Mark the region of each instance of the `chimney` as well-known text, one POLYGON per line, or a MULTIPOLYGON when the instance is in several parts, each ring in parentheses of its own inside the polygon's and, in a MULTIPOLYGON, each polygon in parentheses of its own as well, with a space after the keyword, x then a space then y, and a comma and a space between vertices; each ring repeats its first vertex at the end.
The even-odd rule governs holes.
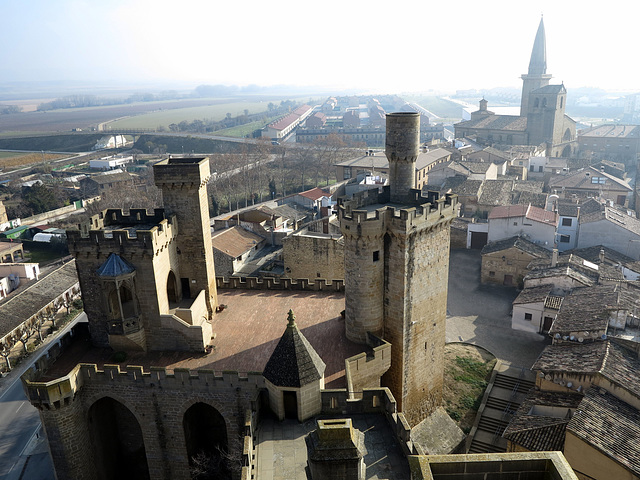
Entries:
POLYGON ((557 248, 553 248, 552 255, 551 264, 551 268, 556 267, 558 259, 558 250, 557 248))
POLYGON ((600 249, 599 256, 599 261, 602 263, 604 263, 605 259, 605 253, 604 249, 600 249))

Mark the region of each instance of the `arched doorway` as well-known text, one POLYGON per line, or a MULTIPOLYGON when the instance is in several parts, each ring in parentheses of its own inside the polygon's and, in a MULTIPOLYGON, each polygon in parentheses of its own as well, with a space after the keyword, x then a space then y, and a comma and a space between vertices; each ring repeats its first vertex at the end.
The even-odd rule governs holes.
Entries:
POLYGON ((226 424, 221 414, 213 407, 207 404, 199 402, 191 406, 185 413, 183 419, 183 425, 187 451, 191 473, 191 478, 195 480, 231 479, 231 466, 229 460, 226 424))
POLYGON ((175 274, 171 270, 168 275, 167 282, 167 295, 169 303, 177 303, 178 301, 177 283, 175 274))
POLYGON ((94 454, 97 479, 102 480, 121 480, 150 479, 144 442, 140 426, 136 418, 127 407, 110 397, 104 397, 93 404, 89 410, 88 420, 90 433, 94 454))
POLYGON ((564 148, 561 156, 564 158, 568 158, 570 157, 572 152, 571 148, 572 147, 568 145, 564 147, 564 148))

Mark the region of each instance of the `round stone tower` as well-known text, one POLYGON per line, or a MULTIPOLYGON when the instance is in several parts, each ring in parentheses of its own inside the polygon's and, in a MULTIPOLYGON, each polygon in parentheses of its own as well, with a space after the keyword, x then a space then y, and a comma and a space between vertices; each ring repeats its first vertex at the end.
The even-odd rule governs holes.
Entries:
MULTIPOLYGON (((384 237, 385 231, 383 218, 368 218, 365 210, 351 212, 353 216, 341 219, 342 231, 344 236, 345 260, 345 329, 347 338, 354 342, 363 344, 367 343, 367 331, 379 336, 383 335, 384 323, 384 237)), ((375 212, 377 216, 381 212, 375 212)))
POLYGON ((389 162, 390 202, 403 203, 407 201, 409 190, 415 187, 415 163, 419 153, 420 115, 415 112, 399 112, 386 115, 386 144, 385 153, 389 162))

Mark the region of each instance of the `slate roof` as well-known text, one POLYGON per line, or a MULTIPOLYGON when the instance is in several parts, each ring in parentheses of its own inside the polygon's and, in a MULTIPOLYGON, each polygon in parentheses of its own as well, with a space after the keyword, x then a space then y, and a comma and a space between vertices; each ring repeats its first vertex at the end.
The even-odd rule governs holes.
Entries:
POLYGON ((610 222, 614 225, 629 231, 640 236, 640 220, 614 207, 610 207, 605 205, 601 209, 603 210, 585 214, 580 214, 580 225, 605 220, 610 222))
POLYGON ((511 204, 529 205, 529 204, 537 208, 543 209, 546 205, 547 201, 547 194, 543 193, 537 193, 526 191, 512 191, 512 197, 511 204))
POLYGON ((580 133, 579 137, 584 137, 601 138, 605 137, 612 138, 628 138, 626 137, 637 138, 640 136, 640 127, 635 125, 601 125, 580 133))
POLYGON ((549 182, 549 187, 552 189, 562 188, 592 190, 614 190, 618 191, 621 190, 632 191, 631 187, 627 182, 607 173, 592 167, 588 167, 574 173, 553 178, 549 182), (605 184, 596 184, 592 183, 592 177, 606 177, 605 184))
POLYGON ((442 148, 438 148, 425 152, 421 152, 418 156, 416 160, 416 170, 420 170, 433 163, 445 157, 450 157, 451 153, 447 150, 442 148))
POLYGON ((599 285, 595 286, 575 288, 564 300, 561 308, 550 330, 550 334, 567 334, 571 332, 606 330, 612 311, 628 308, 625 297, 621 293, 618 285, 599 285))
MULTIPOLYGON (((581 283, 586 286, 590 286, 595 285, 596 281, 569 265, 560 265, 558 266, 533 270, 525 276, 525 281, 528 279, 533 279, 544 278, 549 279, 561 276, 566 276, 581 283)), ((539 263, 534 259, 528 267, 530 270, 533 264, 536 268, 540 268, 539 263)))
POLYGON ((504 115, 484 115, 482 117, 462 122, 455 124, 455 127, 464 128, 500 130, 507 130, 521 132, 526 131, 527 125, 527 117, 522 116, 504 115))
POLYGON ((88 179, 98 184, 105 184, 132 181, 134 177, 127 172, 119 172, 121 173, 102 174, 89 177, 88 179))
POLYGON ((504 205, 510 203, 511 199, 511 194, 514 180, 485 180, 482 187, 482 192, 480 197, 478 203, 482 205, 504 205))
POLYGON ((577 217, 578 215, 580 205, 575 202, 568 200, 562 199, 558 199, 557 204, 557 211, 560 216, 573 217, 577 217))
POLYGON ((616 264, 620 263, 622 265, 637 272, 640 272, 640 262, 617 251, 599 244, 598 246, 594 246, 571 250, 571 252, 586 260, 599 265, 600 261, 599 259, 601 250, 604 250, 605 260, 616 264))
POLYGON ((446 193, 452 193, 461 196, 478 196, 482 190, 483 180, 472 180, 459 176, 454 177, 451 177, 446 180, 441 189, 446 193))
POLYGON ((520 293, 512 303, 513 305, 520 304, 525 304, 541 302, 545 302, 547 298, 553 289, 554 288, 552 284, 546 284, 538 286, 523 289, 520 293))
POLYGON ((116 277, 128 274, 136 270, 134 266, 126 260, 121 257, 117 254, 111 253, 105 262, 98 268, 97 272, 98 276, 105 277, 116 277))
POLYGON ((459 164, 468 169, 471 173, 482 174, 486 173, 489 168, 494 164, 490 162, 481 162, 463 161, 459 162, 459 164))
POLYGON ((264 238, 239 226, 236 226, 213 233, 212 237, 212 244, 213 248, 225 254, 235 258, 240 256, 251 249, 257 244, 263 241, 264 238))
POLYGON ((561 85, 547 85, 534 90, 530 93, 545 94, 555 94, 559 93, 566 92, 566 90, 563 84, 559 84, 561 85))
POLYGON ((25 321, 37 313, 54 299, 73 286, 78 283, 75 260, 73 260, 43 276, 37 281, 16 292, 0 304, 0 338, 20 325, 25 321))
POLYGON ((491 242, 484 246, 481 253, 485 254, 497 252, 514 247, 537 258, 550 258, 552 253, 548 250, 526 239, 518 236, 514 236, 507 239, 491 242))
POLYGON ((326 366, 319 356, 305 337, 299 330, 295 322, 295 317, 290 309, 288 324, 281 338, 264 368, 263 376, 273 384, 280 387, 291 387, 298 388, 318 380, 323 376, 326 366))
POLYGON ((608 393, 592 387, 586 393, 580 405, 579 409, 568 424, 567 430, 595 448, 633 472, 636 476, 640 475, 640 444, 638 440, 640 436, 640 413, 637 409, 608 393))
POLYGON ((607 340, 581 344, 577 343, 556 344, 547 346, 540 355, 532 367, 532 370, 541 371, 545 373, 553 372, 575 374, 599 374, 619 387, 626 390, 635 396, 640 398, 640 361, 635 352, 629 350, 611 340, 607 340))
POLYGON ((537 415, 533 414, 532 409, 535 405, 542 406, 564 407, 571 410, 570 414, 574 414, 583 397, 582 394, 558 392, 538 391, 534 390, 527 396, 518 409, 504 432, 503 437, 531 451, 564 450, 565 430, 571 418, 537 415))

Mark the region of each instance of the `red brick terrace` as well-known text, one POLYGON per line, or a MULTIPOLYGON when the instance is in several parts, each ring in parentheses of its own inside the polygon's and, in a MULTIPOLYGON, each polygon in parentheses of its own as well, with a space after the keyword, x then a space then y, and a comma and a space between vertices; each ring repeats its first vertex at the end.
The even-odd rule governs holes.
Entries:
MULTIPOLYGON (((346 388, 344 365, 344 359, 367 350, 368 346, 355 344, 347 339, 344 332, 344 322, 340 313, 344 308, 344 293, 275 291, 220 290, 218 294, 218 302, 227 306, 223 311, 214 315, 213 328, 216 337, 212 342, 212 349, 210 353, 169 352, 129 353, 127 360, 119 365, 141 365, 146 372, 150 366, 164 367, 170 370, 175 368, 208 369, 217 371, 232 370, 241 372, 262 371, 287 325, 287 313, 289 309, 293 310, 299 328, 326 364, 325 383, 327 388, 346 388)), ((86 341, 75 344, 60 357, 41 381, 45 381, 65 375, 78 363, 96 363, 101 370, 104 364, 113 364, 113 351, 109 349, 91 348, 86 341)))

